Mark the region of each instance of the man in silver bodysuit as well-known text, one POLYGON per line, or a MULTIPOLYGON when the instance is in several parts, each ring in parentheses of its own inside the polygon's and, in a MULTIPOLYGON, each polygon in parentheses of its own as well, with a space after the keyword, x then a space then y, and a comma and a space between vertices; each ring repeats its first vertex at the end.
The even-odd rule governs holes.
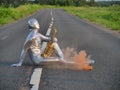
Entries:
POLYGON ((40 27, 38 21, 34 18, 33 18, 28 21, 28 22, 30 29, 31 27, 30 31, 31 31, 27 37, 25 42, 24 45, 24 46, 21 53, 19 62, 17 64, 13 64, 10 66, 14 66, 16 67, 21 66, 24 60, 25 56, 28 51, 30 51, 30 55, 32 60, 34 64, 38 65, 41 63, 39 62, 54 61, 60 61, 60 60, 64 61, 63 53, 62 52, 57 43, 57 39, 55 37, 53 41, 53 42, 56 53, 57 51, 58 57, 55 57, 45 58, 40 55, 42 54, 41 47, 41 43, 42 41, 46 41, 48 42, 52 39, 49 37, 47 37, 39 33, 38 32, 38 31, 40 27))
MULTIPOLYGON (((24 60, 26 53, 29 52, 30 54, 31 59, 35 65, 38 65, 42 62, 56 61, 60 61, 66 63, 75 64, 75 62, 68 61, 64 60, 64 57, 62 52, 58 44, 57 43, 57 38, 54 38, 53 41, 54 48, 58 55, 57 56, 59 57, 50 57, 48 58, 42 57, 42 55, 44 51, 41 50, 41 42, 44 41, 48 42, 52 39, 49 37, 47 37, 39 33, 38 31, 40 27, 38 21, 34 18, 33 18, 29 20, 28 23, 28 24, 30 28, 29 30, 31 31, 27 37, 25 42, 21 53, 19 62, 16 64, 12 64, 11 66, 17 67, 21 66, 24 60)), ((94 60, 88 60, 90 61, 87 63, 92 64, 94 63, 94 60)))

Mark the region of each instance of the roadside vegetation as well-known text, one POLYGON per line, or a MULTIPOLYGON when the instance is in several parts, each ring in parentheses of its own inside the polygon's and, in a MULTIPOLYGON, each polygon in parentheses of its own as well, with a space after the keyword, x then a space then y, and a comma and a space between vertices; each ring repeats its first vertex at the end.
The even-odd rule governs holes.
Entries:
POLYGON ((0 25, 3 25, 14 21, 26 16, 31 14, 43 8, 51 7, 52 6, 47 6, 47 7, 43 5, 42 6, 40 5, 35 5, 37 4, 32 5, 28 4, 29 5, 20 5, 20 6, 15 8, 13 7, 8 7, 10 8, 2 7, 1 5, 0 10, 0 25))
POLYGON ((118 4, 117 6, 103 7, 64 7, 65 10, 77 16, 79 16, 79 17, 87 20, 93 22, 103 25, 106 27, 107 27, 113 30, 120 30, 120 7, 118 4))
POLYGON ((109 2, 95 2, 95 0, 36 0, 33 2, 32 2, 29 0, 1 0, 0 3, 0 25, 3 25, 12 22, 21 18, 29 15, 39 10, 47 8, 62 8, 68 12, 79 17, 89 21, 92 22, 100 24, 113 30, 120 30, 120 2, 116 1, 118 2, 113 1, 109 2))

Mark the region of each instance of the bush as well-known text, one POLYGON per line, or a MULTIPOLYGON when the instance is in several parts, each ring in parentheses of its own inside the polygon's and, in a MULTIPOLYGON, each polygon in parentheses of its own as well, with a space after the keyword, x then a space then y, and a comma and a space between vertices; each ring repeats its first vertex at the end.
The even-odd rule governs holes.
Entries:
POLYGON ((24 16, 32 13, 35 12, 35 11, 40 9, 40 6, 38 5, 22 5, 16 8, 10 7, 11 8, 0 7, 0 24, 5 24, 10 22, 11 21, 17 20, 18 19, 24 16))

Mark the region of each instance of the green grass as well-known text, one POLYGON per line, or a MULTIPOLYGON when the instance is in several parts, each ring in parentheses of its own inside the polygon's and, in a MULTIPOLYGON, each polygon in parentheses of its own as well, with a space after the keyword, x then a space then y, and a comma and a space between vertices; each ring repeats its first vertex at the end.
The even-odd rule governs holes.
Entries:
POLYGON ((3 25, 14 21, 26 16, 31 14, 37 11, 38 10, 44 9, 47 8, 62 8, 69 12, 70 13, 75 15, 86 20, 90 20, 88 21, 93 22, 100 24, 113 30, 120 30, 120 6, 103 7, 63 7, 55 6, 43 5, 39 5, 35 4, 33 5, 22 5, 16 8, 8 8, 0 7, 0 25, 3 25))
POLYGON ((100 24, 113 30, 120 30, 120 6, 113 6, 109 7, 64 7, 65 10, 77 16, 79 16, 79 17, 90 21, 93 22, 100 24))
POLYGON ((0 25, 3 25, 14 21, 26 16, 31 14, 37 11, 38 10, 40 10, 44 8, 51 8, 52 6, 37 5, 33 4, 35 5, 22 5, 16 8, 9 7, 11 8, 0 7, 0 25))

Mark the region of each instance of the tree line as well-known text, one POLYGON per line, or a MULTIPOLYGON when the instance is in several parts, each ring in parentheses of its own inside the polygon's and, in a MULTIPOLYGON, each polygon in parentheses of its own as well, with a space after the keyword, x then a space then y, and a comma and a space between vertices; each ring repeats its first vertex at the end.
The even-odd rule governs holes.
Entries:
POLYGON ((40 4, 54 5, 65 6, 78 6, 91 5, 95 5, 95 1, 93 0, 85 1, 87 0, 0 0, 0 6, 11 7, 16 7, 23 4, 35 4, 33 3, 40 4))
MULTIPOLYGON (((27 4, 35 4, 33 3, 37 4, 41 4, 52 5, 67 6, 86 6, 84 5, 93 6, 98 6, 99 5, 97 1, 96 3, 95 0, 0 0, 0 6, 11 7, 16 7, 20 5, 27 4)), ((110 1, 112 2, 114 3, 116 2, 113 2, 115 0, 110 1)), ((118 5, 118 2, 115 3, 117 3, 118 5)), ((119 3, 120 4, 120 1, 119 3)))

